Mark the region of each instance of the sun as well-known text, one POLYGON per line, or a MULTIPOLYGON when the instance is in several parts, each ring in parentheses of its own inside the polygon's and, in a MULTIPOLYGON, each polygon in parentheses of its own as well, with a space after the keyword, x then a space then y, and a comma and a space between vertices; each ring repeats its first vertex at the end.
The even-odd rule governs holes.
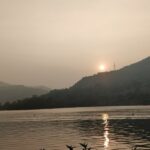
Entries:
POLYGON ((106 70, 106 65, 102 64, 100 64, 99 67, 99 71, 101 72, 105 72, 106 70))

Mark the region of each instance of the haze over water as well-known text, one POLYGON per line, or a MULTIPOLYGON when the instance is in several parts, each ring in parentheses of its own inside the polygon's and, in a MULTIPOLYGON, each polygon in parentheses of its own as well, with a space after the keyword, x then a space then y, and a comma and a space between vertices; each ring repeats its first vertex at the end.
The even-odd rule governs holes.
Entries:
POLYGON ((44 148, 47 150, 66 150, 65 144, 70 144, 74 145, 78 147, 78 142, 88 142, 90 146, 94 147, 98 150, 130 150, 133 146, 137 145, 139 150, 150 149, 150 106, 124 106, 120 107, 99 107, 81 108, 53 109, 21 111, 0 111, 0 148, 3 150, 39 150, 40 148, 44 148))

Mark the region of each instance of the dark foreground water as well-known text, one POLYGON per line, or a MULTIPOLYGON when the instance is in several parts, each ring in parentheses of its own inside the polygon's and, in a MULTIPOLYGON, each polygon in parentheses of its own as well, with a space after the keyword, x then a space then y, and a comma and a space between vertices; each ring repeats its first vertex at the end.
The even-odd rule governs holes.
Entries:
POLYGON ((137 145, 137 150, 150 150, 150 106, 126 107, 102 107, 80 108, 55 109, 45 110, 16 111, 0 111, 0 150, 39 150, 40 148, 44 148, 47 150, 66 150, 65 144, 70 144, 74 145, 78 147, 78 142, 86 142, 90 145, 98 150, 130 150, 135 145, 137 145))

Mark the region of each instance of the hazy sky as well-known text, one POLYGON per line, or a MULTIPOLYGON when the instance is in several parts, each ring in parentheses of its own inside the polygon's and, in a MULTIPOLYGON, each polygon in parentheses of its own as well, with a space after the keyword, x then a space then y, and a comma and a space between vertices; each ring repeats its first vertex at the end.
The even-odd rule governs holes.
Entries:
POLYGON ((31 85, 45 85, 54 88, 58 88, 67 87, 73 84, 82 77, 86 75, 91 75, 97 73, 99 64, 104 63, 107 65, 108 70, 112 69, 113 62, 116 63, 117 68, 130 64, 150 55, 150 0, 0 0, 0 80, 12 83, 31 85))

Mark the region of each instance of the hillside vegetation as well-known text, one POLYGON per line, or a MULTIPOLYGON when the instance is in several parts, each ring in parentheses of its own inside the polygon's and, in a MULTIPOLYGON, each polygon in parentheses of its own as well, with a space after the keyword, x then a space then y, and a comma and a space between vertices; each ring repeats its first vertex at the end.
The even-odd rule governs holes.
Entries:
POLYGON ((88 106, 100 106, 123 105, 150 105, 150 57, 147 58, 134 64, 125 67, 119 70, 109 72, 99 73, 95 75, 83 78, 74 85, 67 89, 53 90, 48 93, 41 96, 37 96, 30 98, 14 102, 10 104, 6 104, 1 107, 3 109, 27 109, 50 108, 67 107, 88 106))

